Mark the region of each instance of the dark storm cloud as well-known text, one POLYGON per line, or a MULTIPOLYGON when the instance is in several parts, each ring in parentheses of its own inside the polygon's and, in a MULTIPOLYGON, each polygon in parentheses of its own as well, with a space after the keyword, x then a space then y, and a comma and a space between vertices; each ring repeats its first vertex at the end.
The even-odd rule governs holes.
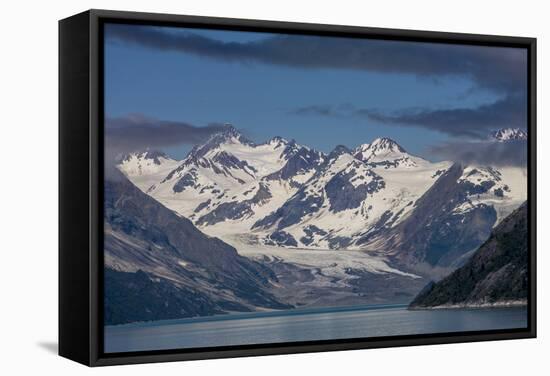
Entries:
POLYGON ((355 114, 366 116, 372 120, 386 124, 420 127, 445 133, 453 136, 477 138, 485 139, 492 130, 505 127, 521 128, 525 130, 527 122, 526 103, 524 96, 509 96, 493 103, 473 108, 427 109, 421 109, 403 110, 396 113, 385 113, 368 109, 358 109, 355 114))
POLYGON ((468 164, 488 165, 500 167, 505 166, 527 167, 527 142, 523 140, 499 142, 454 142, 446 143, 432 147, 430 151, 431 154, 441 159, 468 164))
MULTIPOLYGON (((106 26, 106 38, 111 43, 135 45, 154 50, 186 53, 217 61, 248 64, 266 64, 301 69, 342 69, 389 74, 405 74, 437 81, 442 78, 471 79, 474 89, 487 89, 500 99, 495 102, 470 108, 418 108, 387 112, 364 106, 329 104, 313 104, 291 110, 290 114, 305 116, 344 117, 364 117, 381 124, 428 129, 441 132, 454 137, 464 137, 484 140, 493 129, 508 127, 526 128, 527 55, 525 49, 410 42, 329 37, 267 34, 264 39, 244 42, 227 41, 211 38, 183 29, 176 30, 146 26, 110 24, 106 26)), ((464 161, 492 157, 482 155, 479 150, 490 153, 504 161, 517 161, 521 153, 516 150, 517 146, 499 145, 472 149, 475 144, 457 143, 434 148, 433 152, 443 156, 447 152, 448 159, 464 161)))
POLYGON ((313 105, 309 106, 305 106, 290 111, 291 114, 300 115, 311 115, 330 116, 334 116, 335 112, 332 106, 328 105, 313 105))
POLYGON ((155 119, 138 114, 133 114, 122 117, 112 118, 107 118, 105 122, 105 154, 104 152, 105 166, 104 172, 106 180, 115 180, 119 179, 121 175, 115 166, 120 157, 127 153, 143 150, 148 148, 153 150, 183 144, 195 144, 205 141, 213 134, 223 130, 225 126, 220 124, 214 124, 203 127, 199 127, 183 122, 168 121, 155 119))
POLYGON ((507 127, 526 129, 527 115, 526 111, 527 105, 525 97, 520 95, 510 95, 493 103, 471 108, 450 108, 436 109, 422 108, 406 109, 394 112, 385 112, 367 108, 357 108, 348 104, 344 106, 316 105, 305 106, 294 109, 289 113, 296 115, 308 115, 334 117, 349 116, 366 117, 378 123, 401 126, 412 126, 441 132, 452 136, 485 139, 492 130, 507 127))
POLYGON ((130 152, 142 149, 148 147, 152 149, 173 146, 181 144, 196 144, 204 141, 213 134, 219 132, 224 129, 224 125, 220 124, 214 124, 203 127, 198 127, 187 123, 181 122, 160 120, 151 118, 139 114, 116 118, 107 118, 105 126, 105 136, 107 147, 120 153, 130 152))
POLYGON ((288 113, 292 115, 306 115, 325 116, 329 117, 346 116, 355 110, 353 106, 349 104, 343 104, 336 106, 325 104, 323 105, 313 105, 300 107, 290 110, 288 113))
POLYGON ((479 86, 507 92, 525 89, 527 56, 524 50, 519 49, 395 41, 292 35, 281 35, 269 36, 261 40, 245 42, 228 42, 202 36, 192 32, 170 32, 164 29, 145 26, 111 24, 106 26, 106 35, 108 40, 138 45, 153 49, 189 53, 221 61, 250 63, 255 62, 301 68, 333 68, 361 70, 383 73, 401 73, 429 77, 456 75, 469 77, 479 86))

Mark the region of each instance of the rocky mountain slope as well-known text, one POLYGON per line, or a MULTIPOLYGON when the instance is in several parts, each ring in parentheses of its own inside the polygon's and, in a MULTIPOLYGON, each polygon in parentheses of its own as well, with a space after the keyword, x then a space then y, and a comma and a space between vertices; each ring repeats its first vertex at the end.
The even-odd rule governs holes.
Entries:
POLYGON ((504 141, 517 140, 527 140, 527 134, 524 130, 517 128, 505 128, 494 131, 491 136, 496 140, 504 142, 504 141))
POLYGON ((411 214, 397 225, 370 238, 365 239, 366 244, 370 243, 370 247, 389 249, 391 254, 402 263, 408 265, 414 265, 418 263, 425 263, 432 265, 448 266, 460 259, 463 255, 479 246, 489 235, 497 218, 496 211, 492 205, 482 202, 475 204, 472 200, 472 196, 495 195, 494 190, 500 179, 493 170, 468 169, 459 164, 454 164, 440 176, 435 183, 412 205, 411 214), (479 176, 472 180, 472 176, 479 176))
MULTIPOLYGON (((231 126, 215 135, 205 144, 195 146, 186 158, 162 177, 156 173, 145 179, 128 173, 130 164, 124 161, 118 167, 142 190, 169 208, 188 218, 204 232, 236 246, 243 237, 261 246, 274 246, 291 248, 363 250, 382 253, 405 265, 419 265, 453 267, 460 264, 486 239, 494 225, 516 208, 526 199, 526 169, 513 167, 465 166, 445 161, 434 163, 408 153, 404 148, 389 138, 380 138, 351 150, 340 145, 327 155, 291 140, 275 137, 265 143, 254 144, 231 126)), ((520 130, 503 130, 494 134, 495 143, 521 138, 520 130)))
POLYGON ((192 222, 172 211, 141 191, 121 174, 105 181, 104 239, 105 283, 110 287, 105 297, 105 315, 108 325, 131 321, 154 320, 212 314, 233 311, 249 311, 261 308, 287 308, 290 306, 281 303, 269 292, 270 286, 278 280, 271 270, 248 258, 240 256, 234 248, 218 239, 207 236, 197 229, 192 222), (144 294, 151 298, 147 301, 137 297, 138 291, 141 298, 144 294), (166 308, 161 310, 153 308, 160 305, 166 308))
POLYGON ((526 202, 506 218, 494 229, 489 238, 474 254, 467 263, 439 282, 429 284, 411 303, 410 308, 473 307, 526 304, 528 291, 528 241, 527 204, 526 202))
POLYGON ((174 160, 164 153, 153 150, 145 149, 145 150, 123 155, 118 158, 118 167, 133 183, 141 189, 145 190, 155 183, 161 180, 171 171, 179 165, 179 161, 174 160))

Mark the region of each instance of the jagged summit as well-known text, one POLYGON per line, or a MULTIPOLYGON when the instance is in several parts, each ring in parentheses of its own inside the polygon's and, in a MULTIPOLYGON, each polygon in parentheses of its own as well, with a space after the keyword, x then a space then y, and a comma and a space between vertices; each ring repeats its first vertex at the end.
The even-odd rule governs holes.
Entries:
POLYGON ((329 160, 336 158, 344 154, 351 154, 352 152, 349 148, 343 145, 337 145, 330 153, 328 157, 329 160))
MULTIPOLYGON (((462 253, 462 244, 470 250, 480 244, 459 243, 447 230, 447 222, 458 226, 469 226, 469 222, 459 222, 471 216, 485 220, 482 230, 491 229, 495 221, 507 213, 526 198, 521 182, 523 171, 502 168, 492 173, 481 168, 456 167, 459 171, 450 175, 452 161, 432 162, 408 153, 395 141, 387 137, 381 137, 352 150, 343 145, 338 145, 327 155, 312 148, 297 143, 290 138, 268 137, 261 144, 248 142, 235 127, 228 125, 206 142, 194 148, 192 154, 172 168, 157 166, 153 163, 137 165, 131 173, 126 173, 142 190, 178 213, 190 219, 211 235, 231 238, 235 234, 248 234, 253 230, 258 244, 283 244, 324 249, 359 247, 375 248, 387 244, 388 249, 396 249, 391 241, 396 242, 406 236, 391 229, 406 220, 408 225, 400 228, 422 231, 409 216, 415 211, 424 218, 436 218, 429 225, 441 231, 457 250, 458 258, 462 253), (450 193, 446 197, 436 189, 430 190, 436 183, 450 193), (427 195, 422 208, 415 204, 423 195, 427 195)), ((437 246, 431 239, 418 235, 413 246, 428 251, 437 246)), ((479 224, 467 229, 474 239, 480 239, 476 232, 479 224)), ((442 264, 453 262, 455 255, 440 259, 442 264)))
POLYGON ((166 174, 171 170, 176 167, 179 162, 173 159, 165 153, 161 151, 147 148, 141 150, 119 156, 116 161, 117 167, 141 189, 146 189, 152 184, 158 181, 159 178, 166 174))
POLYGON ((386 137, 376 138, 370 145, 370 149, 373 153, 378 154, 382 152, 399 152, 404 153, 406 152, 404 148, 400 146, 397 142, 391 139, 386 137))
POLYGON ((157 150, 151 149, 148 147, 143 149, 133 152, 120 155, 117 159, 117 164, 128 162, 132 161, 134 159, 147 161, 148 160, 153 162, 154 164, 159 165, 161 164, 163 159, 165 160, 169 160, 173 159, 164 152, 157 150))
POLYGON ((377 138, 369 144, 362 144, 355 149, 353 153, 356 158, 366 162, 382 159, 391 161, 409 156, 405 149, 399 145, 396 141, 386 137, 377 138))
POLYGON ((263 145, 271 147, 275 150, 280 150, 287 156, 292 154, 296 152, 302 145, 298 145, 294 139, 286 139, 280 136, 275 136, 263 143, 259 145, 261 146, 263 145))
POLYGON ((238 137, 241 135, 239 131, 231 124, 229 123, 225 123, 224 126, 224 130, 221 132, 220 133, 229 135, 233 136, 238 137))
POLYGON ((190 150, 187 160, 203 158, 207 153, 223 144, 240 144, 254 147, 256 145, 244 136, 233 125, 226 123, 221 131, 214 134, 204 143, 196 145, 190 150))
POLYGON ((284 144, 295 143, 295 141, 294 140, 290 140, 290 141, 280 136, 275 136, 265 143, 272 144, 284 144))
POLYGON ((394 152, 402 153, 406 153, 406 150, 397 143, 397 142, 390 138, 386 137, 381 137, 374 140, 369 144, 363 144, 357 147, 356 151, 359 152, 367 153, 370 155, 379 155, 383 153, 394 152))
POLYGON ((491 134, 491 138, 501 142, 515 140, 527 140, 527 132, 519 128, 514 128, 508 127, 510 128, 503 128, 495 131, 491 134))
POLYGON ((223 130, 211 136, 207 144, 217 144, 227 142, 240 143, 250 145, 255 145, 252 141, 243 136, 241 132, 236 128, 232 124, 226 123, 223 130))

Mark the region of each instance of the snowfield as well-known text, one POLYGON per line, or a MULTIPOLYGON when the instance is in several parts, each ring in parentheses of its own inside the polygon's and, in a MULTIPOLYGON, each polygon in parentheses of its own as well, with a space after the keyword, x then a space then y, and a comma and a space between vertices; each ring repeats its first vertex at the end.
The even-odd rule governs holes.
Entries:
MULTIPOLYGON (((322 275, 349 279, 346 269, 357 269, 372 273, 403 273, 390 267, 386 259, 367 250, 380 250, 393 255, 394 249, 382 249, 387 240, 384 236, 410 219, 416 208, 416 203, 455 165, 450 161, 432 162, 412 155, 390 138, 378 138, 353 150, 340 145, 327 155, 291 140, 275 137, 264 143, 256 144, 248 140, 231 126, 225 131, 214 135, 205 144, 195 146, 183 161, 175 161, 161 153, 149 151, 128 155, 119 165, 120 170, 140 189, 179 214, 189 219, 202 231, 211 236, 220 237, 249 257, 266 257, 300 265, 309 270, 320 270, 322 275)), ((456 205, 448 208, 455 218, 466 218, 488 207, 493 207, 497 215, 493 227, 527 199, 527 177, 525 167, 460 166, 459 178, 447 183, 448 187, 456 190, 456 205)), ((494 142, 518 141, 524 136, 520 131, 507 129, 494 134, 494 142)), ((423 216, 444 215, 436 210, 423 216)))
POLYGON ((294 264, 304 269, 310 270, 313 274, 318 276, 322 283, 326 283, 325 279, 337 279, 339 283, 357 277, 349 273, 350 269, 359 270, 374 274, 393 274, 413 278, 420 278, 420 276, 399 270, 388 265, 388 260, 383 256, 370 252, 351 250, 338 250, 307 248, 287 248, 274 246, 260 245, 254 237, 249 235, 227 235, 220 238, 225 242, 236 248, 240 254, 262 262, 279 261, 294 264))
POLYGON ((145 192, 152 186, 160 181, 169 173, 178 166, 180 162, 163 155, 156 156, 152 155, 150 151, 146 150, 145 152, 140 152, 131 154, 125 157, 118 166, 121 171, 139 188, 145 192))
POLYGON ((464 169, 464 173, 460 180, 461 181, 467 180, 475 184, 481 181, 490 179, 496 183, 489 192, 471 197, 470 203, 462 205, 460 208, 457 208, 457 212, 464 212, 469 210, 477 205, 482 204, 490 205, 494 207, 497 213, 497 220, 493 226, 499 225, 500 221, 511 213, 525 201, 527 197, 527 169, 516 167, 501 167, 494 169, 478 166, 469 166, 464 169), (502 196, 495 194, 495 190, 502 192, 502 196))

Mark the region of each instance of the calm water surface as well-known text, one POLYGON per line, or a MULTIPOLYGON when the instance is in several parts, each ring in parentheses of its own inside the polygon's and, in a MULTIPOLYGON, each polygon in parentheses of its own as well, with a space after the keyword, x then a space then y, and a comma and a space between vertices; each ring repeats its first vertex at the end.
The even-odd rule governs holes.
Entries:
POLYGON ((436 333, 466 331, 523 328, 527 327, 527 308, 464 309, 408 311, 405 306, 394 305, 346 308, 326 308, 263 313, 239 314, 215 317, 160 321, 153 323, 143 323, 105 327, 105 352, 119 352, 187 348, 300 341, 436 333))

